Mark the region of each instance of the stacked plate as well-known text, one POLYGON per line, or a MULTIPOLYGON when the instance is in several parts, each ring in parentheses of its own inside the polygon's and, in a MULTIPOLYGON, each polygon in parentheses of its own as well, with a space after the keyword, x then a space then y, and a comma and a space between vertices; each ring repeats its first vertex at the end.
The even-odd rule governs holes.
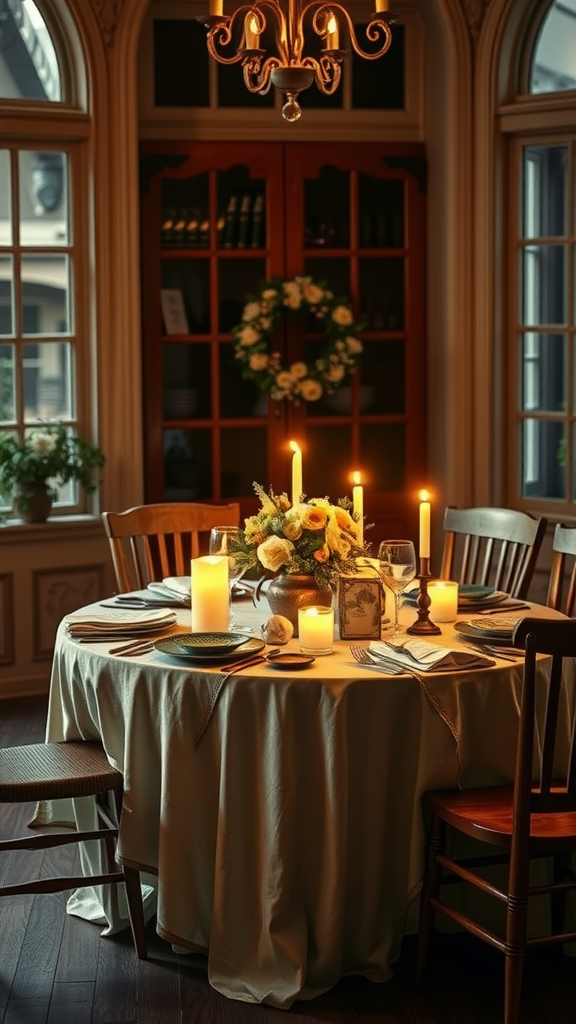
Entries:
POLYGON ((495 590, 493 587, 473 584, 459 584, 458 605, 459 610, 471 610, 475 608, 489 608, 496 607, 501 603, 507 600, 509 596, 507 593, 495 590))
POLYGON ((454 627, 457 632, 470 639, 505 646, 511 646, 513 631, 519 621, 519 617, 495 616, 484 618, 472 618, 466 621, 457 622, 454 627))
POLYGON ((156 641, 154 645, 156 650, 175 657, 193 661, 200 661, 210 663, 225 662, 230 659, 239 660, 244 657, 249 658, 260 652, 265 646, 264 641, 258 638, 246 638, 245 634, 225 633, 192 633, 174 635, 156 641))

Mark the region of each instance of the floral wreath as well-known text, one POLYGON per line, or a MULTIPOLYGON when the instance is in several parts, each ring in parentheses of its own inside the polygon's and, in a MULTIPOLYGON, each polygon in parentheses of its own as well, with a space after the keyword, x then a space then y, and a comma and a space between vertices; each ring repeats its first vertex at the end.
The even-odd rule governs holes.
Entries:
POLYGON ((301 276, 285 281, 278 276, 264 282, 258 294, 247 296, 241 322, 231 330, 235 341, 235 358, 241 362, 243 377, 252 381, 275 401, 287 399, 295 403, 316 401, 326 394, 332 394, 357 369, 358 359, 363 347, 358 335, 363 326, 356 321, 347 298, 338 298, 321 283, 317 283, 310 277, 301 276), (312 364, 297 360, 286 367, 282 366, 280 352, 270 350, 271 342, 284 311, 313 316, 324 323, 327 343, 312 364))

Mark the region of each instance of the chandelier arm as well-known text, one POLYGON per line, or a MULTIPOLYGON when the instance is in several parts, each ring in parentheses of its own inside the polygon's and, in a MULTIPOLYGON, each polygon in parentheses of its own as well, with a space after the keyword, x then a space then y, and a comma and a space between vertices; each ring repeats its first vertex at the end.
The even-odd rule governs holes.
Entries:
MULTIPOLYGON (((284 10, 279 5, 277 0, 255 0, 254 10, 261 15, 264 20, 264 28, 266 24, 261 8, 268 8, 274 15, 277 25, 275 36, 280 58, 280 63, 275 66, 287 66, 291 63, 290 34, 289 28, 284 10)), ((325 3, 325 0, 317 0, 317 2, 325 3)))
POLYGON ((245 86, 250 92, 265 95, 269 90, 271 86, 271 73, 273 69, 282 66, 281 61, 276 57, 269 57, 263 64, 260 55, 250 55, 245 57, 243 64, 243 73, 245 86))
POLYGON ((392 40, 392 33, 387 15, 373 17, 366 25, 365 33, 368 40, 376 44, 383 39, 379 48, 372 52, 365 51, 360 45, 357 39, 354 24, 348 10, 341 4, 336 2, 332 3, 321 0, 312 0, 303 8, 303 13, 314 7, 317 7, 312 20, 313 29, 317 35, 323 36, 325 32, 325 20, 329 12, 338 12, 346 22, 352 47, 357 54, 364 59, 373 60, 380 58, 389 50, 392 40))
POLYGON ((341 66, 339 62, 328 55, 322 55, 320 62, 311 57, 305 57, 302 61, 300 66, 310 68, 315 72, 315 83, 320 91, 326 95, 331 95, 335 92, 339 85, 341 76, 341 66))
POLYGON ((251 4, 245 4, 235 10, 231 16, 226 16, 208 28, 207 37, 207 48, 209 53, 218 63, 227 64, 234 64, 244 59, 244 54, 240 49, 232 56, 226 56, 223 51, 231 44, 232 40, 233 29, 239 21, 245 20, 247 14, 251 13, 258 18, 260 33, 266 28, 266 20, 264 14, 251 4))

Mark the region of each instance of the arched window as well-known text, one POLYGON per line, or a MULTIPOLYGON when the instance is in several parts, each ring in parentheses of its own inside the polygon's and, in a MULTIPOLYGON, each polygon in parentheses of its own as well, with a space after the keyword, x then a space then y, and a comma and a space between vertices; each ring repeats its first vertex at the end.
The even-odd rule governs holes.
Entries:
POLYGON ((525 60, 525 90, 513 116, 508 105, 507 123, 510 131, 510 164, 509 201, 511 216, 509 335, 512 340, 509 365, 510 373, 508 502, 515 506, 524 503, 531 509, 543 509, 552 519, 575 515, 576 492, 576 129, 576 0, 555 0, 546 11, 525 60), (564 93, 556 100, 550 93, 564 93))
MULTIPOLYGON (((88 332, 88 288, 84 285, 88 220, 83 152, 87 129, 85 117, 80 117, 72 132, 73 106, 63 83, 73 80, 57 47, 58 36, 47 22, 51 6, 26 0, 0 0, 0 117, 3 132, 0 141, 0 434, 11 434, 23 439, 40 420, 57 420, 89 441, 90 435, 88 332)), ((59 511, 83 511, 85 496, 70 483, 58 492, 59 511)), ((0 493, 0 510, 12 507, 12 493, 0 493)))

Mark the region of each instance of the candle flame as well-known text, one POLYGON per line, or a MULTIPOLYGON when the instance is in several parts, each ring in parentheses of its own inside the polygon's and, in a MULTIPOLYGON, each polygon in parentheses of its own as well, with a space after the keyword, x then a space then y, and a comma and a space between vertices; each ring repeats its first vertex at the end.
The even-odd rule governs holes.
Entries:
POLYGON ((296 441, 292 440, 288 443, 290 448, 293 452, 300 452, 301 450, 299 446, 296 441))
POLYGON ((361 475, 359 471, 355 471, 353 474, 353 482, 356 486, 361 484, 361 475))
POLYGON ((260 30, 260 26, 256 17, 253 13, 250 21, 249 26, 250 31, 256 35, 258 35, 260 30))
POLYGON ((425 501, 429 501, 430 497, 429 493, 427 490, 423 489, 419 491, 419 500, 424 502, 425 501))
POLYGON ((328 34, 332 34, 336 31, 337 27, 337 23, 336 18, 332 11, 328 20, 326 29, 328 34))

